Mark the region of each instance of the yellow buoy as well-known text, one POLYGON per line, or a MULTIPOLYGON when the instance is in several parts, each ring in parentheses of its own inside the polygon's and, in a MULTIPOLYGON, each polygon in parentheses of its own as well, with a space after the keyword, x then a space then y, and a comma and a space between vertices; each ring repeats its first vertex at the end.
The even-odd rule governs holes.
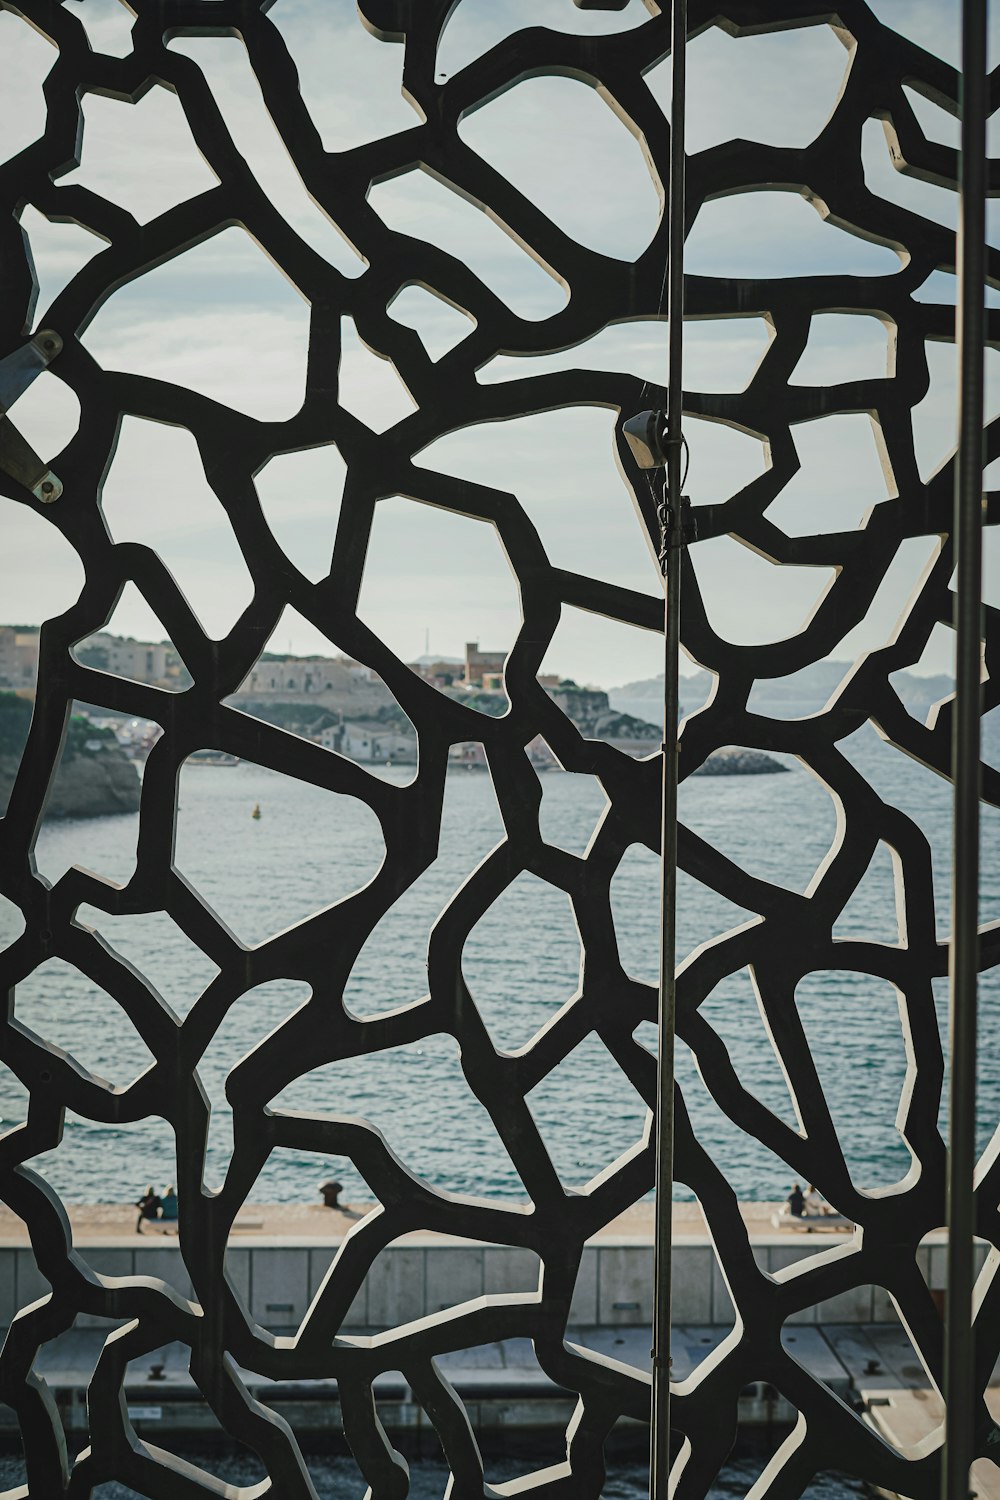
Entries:
POLYGON ((251 815, 253 819, 258 820, 262 817, 260 803, 254 805, 254 807, 251 815))

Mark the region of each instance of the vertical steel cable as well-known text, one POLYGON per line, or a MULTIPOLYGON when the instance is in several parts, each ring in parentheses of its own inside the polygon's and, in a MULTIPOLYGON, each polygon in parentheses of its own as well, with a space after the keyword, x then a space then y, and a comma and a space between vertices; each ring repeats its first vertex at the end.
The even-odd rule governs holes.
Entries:
POLYGON ((668 277, 667 282, 668 362, 662 559, 665 581, 664 726, 661 837, 661 944, 659 985, 655 1211, 650 1500, 667 1500, 670 1465, 670 1373, 673 1173, 674 1167, 674 1074, 677 848, 678 719, 679 715, 678 653, 680 634, 682 436, 685 197, 685 56, 688 0, 673 0, 671 41, 672 75, 670 166, 668 194, 668 277))
POLYGON ((967 1500, 975 1443, 974 1336, 972 1323, 976 1106, 981 671, 982 504, 984 375, 984 292, 987 80, 986 75, 987 0, 963 0, 960 182, 956 332, 959 374, 959 427, 953 531, 957 572, 955 612, 956 644, 956 697, 953 741, 954 833, 950 954, 950 1100, 947 1200, 948 1246, 948 1288, 945 1321, 944 1393, 946 1400, 945 1444, 942 1467, 943 1500, 967 1500))

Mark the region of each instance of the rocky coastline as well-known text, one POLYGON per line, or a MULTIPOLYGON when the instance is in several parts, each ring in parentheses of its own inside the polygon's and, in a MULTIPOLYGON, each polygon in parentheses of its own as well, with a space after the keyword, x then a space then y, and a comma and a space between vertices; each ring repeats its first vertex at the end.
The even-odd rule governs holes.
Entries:
POLYGON ((770 774, 789 771, 788 766, 762 751, 735 747, 726 747, 711 754, 691 775, 726 776, 770 774))
MULTIPOLYGON (((548 691, 550 697, 587 739, 602 740, 631 755, 644 758, 657 751, 663 738, 659 725, 611 707, 607 693, 601 689, 581 688, 570 681, 548 691)), ((309 737, 337 721, 334 713, 310 703, 290 702, 278 704, 241 701, 240 707, 278 726, 309 737)), ((761 751, 738 747, 726 747, 710 754, 693 774, 737 776, 770 774, 788 771, 791 767, 761 751)), ((409 753, 394 752, 400 764, 416 762, 416 735, 408 718, 394 702, 381 708, 362 722, 374 738, 380 731, 394 731, 400 739, 412 741, 409 753)), ((497 718, 508 710, 508 700, 504 694, 454 686, 444 690, 449 698, 488 716, 497 718)))
MULTIPOLYGON (((123 751, 110 730, 99 729, 82 717, 75 716, 70 719, 62 753, 46 807, 46 817, 56 819, 87 818, 135 812, 139 808, 141 784, 136 765, 123 751)), ((0 815, 5 814, 27 739, 32 707, 31 702, 10 693, 0 693, 0 815)))
MULTIPOLYGON (((46 808, 46 817, 56 819, 85 818, 136 812, 139 808, 141 783, 134 763, 116 747, 94 754, 76 757, 60 764, 46 808)), ((20 761, 20 756, 0 755, 0 816, 5 813, 20 761)))

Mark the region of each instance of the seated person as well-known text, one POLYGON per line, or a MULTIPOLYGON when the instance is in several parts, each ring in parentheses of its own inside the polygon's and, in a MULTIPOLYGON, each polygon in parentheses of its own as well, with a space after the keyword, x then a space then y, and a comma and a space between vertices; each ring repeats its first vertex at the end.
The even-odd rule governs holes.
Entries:
POLYGON ((795 1182, 786 1201, 789 1213, 795 1217, 802 1217, 805 1211, 805 1198, 799 1183, 795 1182))
POLYGON ((176 1222, 178 1218, 178 1201, 175 1187, 171 1184, 167 1186, 161 1200, 161 1220, 176 1222))
POLYGON ((804 1197, 805 1213, 810 1216, 821 1216, 831 1213, 830 1207, 814 1185, 810 1184, 807 1188, 804 1197))
POLYGON ((144 1193, 136 1205, 139 1210, 136 1227, 136 1232, 141 1234, 144 1220, 156 1221, 159 1215, 161 1200, 154 1190, 152 1185, 148 1185, 144 1193))

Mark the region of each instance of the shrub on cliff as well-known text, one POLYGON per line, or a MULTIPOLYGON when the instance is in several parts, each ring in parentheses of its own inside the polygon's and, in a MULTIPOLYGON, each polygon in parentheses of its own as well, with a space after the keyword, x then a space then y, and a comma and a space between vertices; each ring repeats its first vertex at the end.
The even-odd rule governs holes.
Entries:
POLYGON ((117 748, 117 742, 112 729, 96 726, 87 718, 77 715, 72 715, 68 722, 63 752, 63 761, 72 760, 85 751, 87 742, 100 741, 102 749, 117 748))
MULTIPOLYGON (((0 692, 0 756, 20 756, 26 743, 32 714, 32 702, 11 692, 0 692)), ((96 726, 83 716, 74 715, 69 718, 63 752, 63 761, 71 760, 84 753, 88 742, 100 741, 102 750, 118 748, 113 730, 96 726)))

